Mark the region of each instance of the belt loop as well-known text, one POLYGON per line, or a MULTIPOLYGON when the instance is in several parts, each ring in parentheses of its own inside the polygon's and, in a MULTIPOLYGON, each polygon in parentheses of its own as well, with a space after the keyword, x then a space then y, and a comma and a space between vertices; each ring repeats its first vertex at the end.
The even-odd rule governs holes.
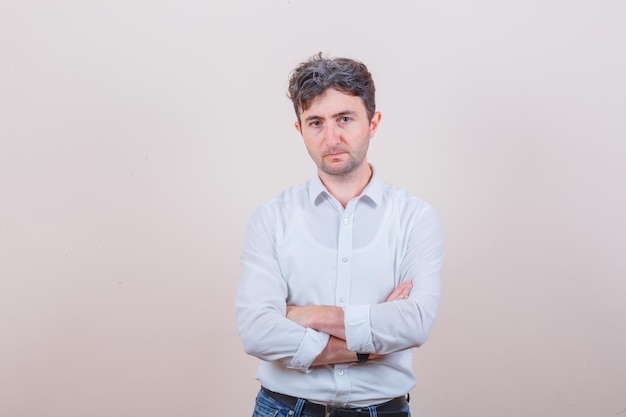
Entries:
POLYGON ((300 417, 301 413, 305 403, 305 400, 301 398, 298 398, 294 409, 294 413, 293 417, 300 417))
POLYGON ((376 406, 371 405, 373 406, 368 406, 369 414, 370 412, 370 417, 377 417, 377 413, 376 406))

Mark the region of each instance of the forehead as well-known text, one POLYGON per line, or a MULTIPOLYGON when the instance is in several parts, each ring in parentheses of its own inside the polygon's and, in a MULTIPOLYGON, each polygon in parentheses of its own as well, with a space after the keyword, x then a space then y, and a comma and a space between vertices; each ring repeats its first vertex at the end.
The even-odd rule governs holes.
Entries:
POLYGON ((301 112, 301 116, 310 117, 325 117, 347 112, 356 113, 366 113, 365 105, 360 97, 345 93, 335 89, 329 88, 310 102, 307 109, 301 112))

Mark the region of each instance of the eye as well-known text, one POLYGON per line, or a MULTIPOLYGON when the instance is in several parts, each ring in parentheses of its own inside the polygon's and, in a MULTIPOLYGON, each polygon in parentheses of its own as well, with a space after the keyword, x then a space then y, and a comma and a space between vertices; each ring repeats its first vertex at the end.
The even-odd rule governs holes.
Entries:
POLYGON ((347 116, 342 116, 341 118, 340 116, 339 122, 342 123, 347 123, 351 121, 352 120, 351 117, 347 116))
POLYGON ((321 126, 321 122, 318 120, 314 120, 309 123, 310 128, 311 127, 316 128, 321 126))

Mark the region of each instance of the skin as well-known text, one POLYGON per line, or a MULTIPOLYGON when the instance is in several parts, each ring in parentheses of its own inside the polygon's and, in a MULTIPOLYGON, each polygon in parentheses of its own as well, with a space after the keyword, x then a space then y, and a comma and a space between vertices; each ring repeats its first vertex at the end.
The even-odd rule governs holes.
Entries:
POLYGON ((372 176, 372 170, 366 158, 370 140, 374 137, 381 119, 381 114, 377 111, 370 120, 360 97, 349 95, 334 89, 328 89, 313 100, 307 110, 300 113, 299 122, 295 122, 295 128, 301 135, 308 152, 318 169, 318 175, 330 193, 345 207, 351 199, 360 195, 372 176))
MULTIPOLYGON (((295 122, 295 128, 301 135, 310 156, 317 166, 319 177, 331 194, 345 207, 350 200, 360 195, 369 182, 373 173, 367 159, 370 140, 374 137, 381 119, 381 114, 377 111, 370 120, 360 97, 349 95, 334 89, 327 89, 324 93, 313 99, 308 108, 299 115, 300 122, 295 122)), ((341 307, 309 305, 311 306, 287 306, 287 317, 300 325, 331 335, 327 346, 313 362, 313 366, 329 364, 355 362, 355 352, 347 350, 343 311, 341 307)), ((387 298, 386 303, 408 298, 413 283, 408 281, 399 285, 387 298)), ((370 360, 375 360, 382 355, 370 354, 370 360)))
MULTIPOLYGON (((344 315, 341 307, 331 306, 321 306, 312 305, 308 306, 287 306, 287 318, 288 318, 305 327, 330 334, 331 336, 327 345, 324 349, 313 362, 313 366, 330 364, 355 362, 355 352, 347 349, 344 322, 344 315)), ((385 302, 391 302, 408 298, 412 287, 412 281, 407 281, 400 284, 388 297, 385 302)), ((369 360, 374 360, 384 355, 370 354, 369 360)))

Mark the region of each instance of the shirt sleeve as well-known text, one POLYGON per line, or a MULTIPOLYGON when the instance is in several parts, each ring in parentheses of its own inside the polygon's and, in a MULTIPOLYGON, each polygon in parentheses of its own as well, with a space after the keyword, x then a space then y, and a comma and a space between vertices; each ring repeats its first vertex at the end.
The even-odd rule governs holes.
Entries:
POLYGON ((246 353, 266 361, 279 361, 289 368, 307 371, 314 360, 327 345, 329 338, 328 334, 305 328, 286 318, 286 302, 288 295, 288 287, 282 276, 276 254, 277 220, 266 206, 261 206, 252 216, 246 232, 241 260, 242 268, 235 306, 239 334, 246 353))
POLYGON ((344 307, 344 324, 346 332, 347 348, 350 350, 361 353, 373 353, 374 351, 370 321, 370 305, 355 305, 344 307))
POLYGON ((382 303, 369 306, 351 305, 344 307, 344 321, 348 348, 357 352, 386 354, 420 346, 425 342, 429 335, 438 309, 441 291, 441 274, 444 255, 444 243, 442 226, 438 215, 431 206, 426 205, 420 210, 415 212, 407 227, 408 239, 399 270, 399 282, 410 280, 414 283, 408 299, 382 303))

